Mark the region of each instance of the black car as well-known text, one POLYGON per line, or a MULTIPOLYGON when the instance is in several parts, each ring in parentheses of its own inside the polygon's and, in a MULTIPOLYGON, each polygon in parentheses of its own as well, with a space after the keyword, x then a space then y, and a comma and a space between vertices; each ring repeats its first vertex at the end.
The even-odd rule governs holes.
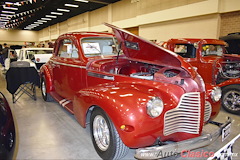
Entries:
POLYGON ((15 127, 13 118, 11 110, 7 101, 4 95, 0 92, 0 159, 3 160, 9 160, 13 158, 14 151, 15 147, 15 138, 16 140, 15 133, 15 127))
POLYGON ((236 54, 240 55, 240 32, 235 32, 237 33, 230 33, 226 36, 220 37, 220 39, 225 41, 229 44, 228 45, 226 48, 229 54, 236 54))

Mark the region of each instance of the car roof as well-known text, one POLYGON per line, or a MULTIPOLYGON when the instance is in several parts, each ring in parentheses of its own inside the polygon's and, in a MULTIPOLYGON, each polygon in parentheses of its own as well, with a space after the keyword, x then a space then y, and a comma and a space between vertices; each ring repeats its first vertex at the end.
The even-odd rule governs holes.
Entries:
POLYGON ((53 48, 23 48, 20 50, 53 50, 53 48))
POLYGON ((191 44, 200 42, 200 41, 204 44, 215 44, 226 45, 227 43, 222 40, 214 39, 200 39, 194 38, 196 39, 192 38, 181 38, 177 39, 171 39, 167 42, 181 43, 186 44, 191 44))
POLYGON ((69 37, 74 37, 78 39, 84 38, 87 37, 96 37, 100 36, 103 37, 101 36, 109 37, 113 37, 113 34, 112 33, 104 32, 69 32, 71 33, 66 33, 59 36, 59 38, 64 37, 64 38, 69 37))

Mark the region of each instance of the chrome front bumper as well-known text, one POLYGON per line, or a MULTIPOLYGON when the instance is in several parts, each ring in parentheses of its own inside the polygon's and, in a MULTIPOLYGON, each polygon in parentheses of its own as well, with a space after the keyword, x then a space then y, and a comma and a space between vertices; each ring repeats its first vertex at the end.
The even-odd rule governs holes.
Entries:
MULTIPOLYGON (((172 156, 177 154, 175 153, 179 153, 185 150, 191 150, 203 147, 208 145, 212 143, 216 140, 222 135, 222 131, 224 127, 231 123, 231 120, 228 116, 228 120, 225 123, 220 125, 218 130, 215 132, 207 134, 194 138, 182 141, 160 146, 156 146, 144 148, 140 148, 136 150, 135 157, 135 158, 140 159, 156 159, 163 158, 167 156, 172 156)), ((220 124, 218 123, 212 122, 212 124, 220 124)))

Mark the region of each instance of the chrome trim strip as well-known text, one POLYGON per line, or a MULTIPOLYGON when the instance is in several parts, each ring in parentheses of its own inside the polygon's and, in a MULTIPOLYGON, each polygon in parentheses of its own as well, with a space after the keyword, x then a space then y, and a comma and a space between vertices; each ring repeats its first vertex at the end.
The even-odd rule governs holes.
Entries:
POLYGON ((100 78, 108 80, 110 80, 114 81, 115 77, 113 76, 103 74, 92 72, 88 72, 88 76, 100 78))
POLYGON ((58 62, 51 60, 50 61, 55 64, 67 66, 72 67, 84 69, 86 69, 86 66, 81 66, 77 65, 69 64, 58 62))
POLYGON ((59 101, 60 106, 61 105, 66 101, 68 100, 66 99, 61 99, 63 100, 59 101))
POLYGON ((63 103, 62 104, 63 108, 64 107, 68 104, 72 102, 69 100, 68 100, 63 103))

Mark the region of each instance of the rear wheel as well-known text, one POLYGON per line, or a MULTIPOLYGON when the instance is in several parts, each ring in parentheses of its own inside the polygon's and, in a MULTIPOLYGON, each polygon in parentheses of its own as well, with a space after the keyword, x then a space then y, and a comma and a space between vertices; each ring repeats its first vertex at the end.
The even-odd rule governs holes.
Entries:
POLYGON ((227 111, 234 114, 240 114, 240 85, 230 85, 232 86, 228 86, 223 89, 223 93, 222 104, 223 108, 227 111))
POLYGON ((91 135, 93 144, 99 156, 103 159, 120 159, 124 157, 128 152, 129 148, 123 144, 123 143, 116 129, 110 119, 102 109, 98 108, 95 108, 91 116, 90 122, 91 126, 91 135))
POLYGON ((45 78, 44 75, 41 79, 41 88, 42 96, 44 100, 49 102, 52 101, 53 101, 53 99, 49 93, 48 94, 46 89, 47 87, 45 78))

